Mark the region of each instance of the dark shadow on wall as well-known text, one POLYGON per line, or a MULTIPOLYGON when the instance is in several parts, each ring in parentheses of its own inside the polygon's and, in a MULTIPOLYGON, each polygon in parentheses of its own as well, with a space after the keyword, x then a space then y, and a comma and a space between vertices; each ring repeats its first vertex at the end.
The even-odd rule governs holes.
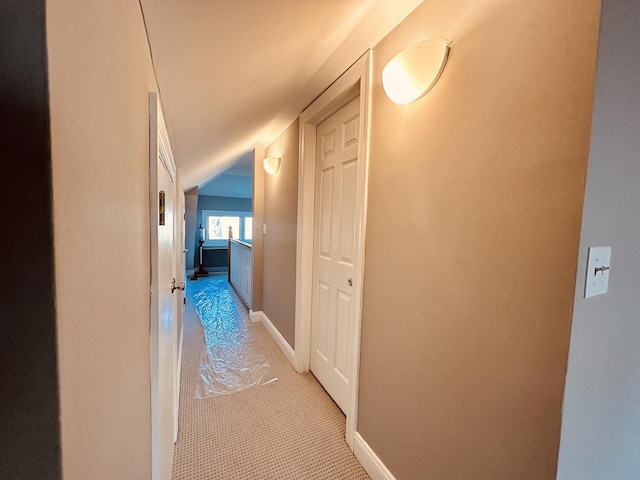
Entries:
POLYGON ((29 479, 61 480, 59 408, 59 390, 57 368, 52 201, 52 185, 47 66, 45 0, 3 0, 0 4, 0 141, 3 153, 4 184, 0 192, 2 227, 0 251, 0 265, 5 283, 0 291, 0 435, 0 478, 16 480, 29 479))

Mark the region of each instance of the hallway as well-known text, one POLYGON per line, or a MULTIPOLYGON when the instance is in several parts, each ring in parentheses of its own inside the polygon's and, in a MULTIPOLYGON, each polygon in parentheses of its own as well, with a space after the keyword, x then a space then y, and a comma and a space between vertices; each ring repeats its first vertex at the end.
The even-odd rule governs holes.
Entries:
POLYGON ((298 375, 261 324, 251 324, 245 310, 231 289, 232 296, 254 340, 253 344, 266 358, 277 381, 227 395, 219 395, 203 399, 196 398, 197 372, 203 345, 203 329, 194 306, 194 295, 211 283, 227 286, 226 276, 209 276, 188 282, 186 311, 184 319, 184 335, 178 439, 174 448, 173 480, 215 479, 236 480, 262 479, 365 479, 369 478, 344 441, 345 418, 311 373, 298 375))
MULTIPOLYGON (((359 187, 366 197, 357 207, 365 220, 355 234, 365 247, 360 278, 338 280, 362 297, 355 316, 359 350, 351 356, 358 409, 346 409, 350 444, 371 478, 478 480, 515 479, 640 480, 640 254, 640 188, 640 93, 639 88, 640 2, 630 0, 543 2, 380 0, 238 2, 11 0, 0 2, 0 55, 6 68, 0 77, 8 185, 2 202, 7 212, 1 264, 12 280, 1 303, 0 394, 0 478, 15 480, 170 480, 176 434, 176 478, 352 478, 362 473, 343 443, 344 419, 310 374, 298 376, 286 361, 297 343, 297 364, 306 365, 310 316, 307 307, 319 298, 301 287, 312 278, 316 204, 317 170, 308 160, 337 146, 330 136, 318 143, 317 123, 328 119, 311 107, 324 92, 340 94, 346 103, 357 90, 338 92, 339 78, 356 80, 348 71, 361 57, 373 60, 356 83, 369 106, 348 129, 369 160, 359 187), (251 198, 243 212, 252 212, 252 308, 264 324, 252 326, 279 378, 276 382, 229 395, 198 400, 195 391, 202 333, 190 303, 187 319, 182 425, 178 433, 178 373, 176 324, 183 339, 184 292, 175 291, 176 319, 158 322, 159 303, 152 296, 171 290, 173 276, 155 284, 156 229, 174 240, 171 270, 178 281, 195 270, 200 188, 247 155, 253 168, 251 198), (413 46, 433 38, 444 39, 450 51, 436 84, 411 103, 397 104, 385 89, 387 66, 412 57, 413 46), (588 258, 595 245, 612 249, 610 271, 592 271, 588 258), (173 179, 173 187, 151 188, 158 160, 173 179), (609 281, 607 293, 585 299, 585 286, 595 278, 609 281), (169 140, 163 153, 155 124, 163 117, 169 140), (281 169, 269 176, 263 160, 278 157, 281 169), (160 326, 168 355, 157 356, 160 326), (318 427, 331 429, 329 440, 318 427)), ((222 197, 215 210, 231 213, 231 196, 222 197)), ((421 61, 407 72, 422 79, 421 61)), ((328 235, 317 244, 329 251, 328 235)))

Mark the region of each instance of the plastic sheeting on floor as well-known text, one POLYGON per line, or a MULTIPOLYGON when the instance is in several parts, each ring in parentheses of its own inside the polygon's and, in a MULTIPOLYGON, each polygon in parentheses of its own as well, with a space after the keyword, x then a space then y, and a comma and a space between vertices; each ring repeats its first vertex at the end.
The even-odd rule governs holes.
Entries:
POLYGON ((194 295, 193 302, 203 327, 205 343, 201 356, 196 385, 196 398, 202 399, 221 394, 229 394, 244 390, 250 387, 274 382, 278 380, 270 370, 270 366, 265 357, 253 347, 254 340, 246 323, 236 306, 226 279, 207 279, 208 284, 194 295))

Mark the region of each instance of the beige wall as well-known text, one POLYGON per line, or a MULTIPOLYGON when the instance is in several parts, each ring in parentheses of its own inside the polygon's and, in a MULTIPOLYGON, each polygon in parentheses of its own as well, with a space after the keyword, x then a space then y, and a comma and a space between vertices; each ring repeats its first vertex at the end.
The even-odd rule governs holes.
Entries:
POLYGON ((196 231, 198 227, 197 221, 198 187, 195 187, 184 193, 185 199, 186 218, 185 227, 185 237, 184 248, 189 249, 185 256, 187 270, 197 270, 199 266, 195 260, 199 254, 197 250, 196 235, 196 231))
POLYGON ((57 301, 63 473, 66 480, 149 479, 151 474, 149 331, 148 95, 149 90, 156 89, 139 3, 123 0, 79 2, 68 0, 47 1, 47 33, 49 60, 57 301))
POLYGON ((456 0, 449 2, 425 2, 375 48, 373 111, 362 340, 358 431, 398 479, 553 479, 556 471, 563 389, 566 367, 591 116, 600 0, 555 2, 550 0, 517 2, 456 0), (424 98, 403 107, 391 103, 381 90, 381 69, 391 57, 410 44, 429 37, 444 37, 454 41, 448 64, 437 86, 424 98))
POLYGON ((281 167, 276 175, 264 175, 264 222, 267 226, 267 233, 263 238, 264 246, 263 269, 263 299, 262 310, 293 349, 295 345, 295 301, 296 277, 297 208, 299 140, 299 121, 295 120, 266 150, 266 156, 281 156, 281 167))
POLYGON ((255 312, 262 311, 263 289, 263 265, 264 237, 262 233, 262 227, 264 220, 264 181, 265 173, 261 163, 264 156, 264 148, 254 148, 253 153, 254 160, 253 166, 252 214, 253 218, 252 259, 252 295, 251 310, 255 312))
POLYGON ((640 40, 638 21, 640 17, 640 3, 634 0, 603 0, 593 123, 582 228, 568 370, 563 407, 562 437, 558 473, 558 480, 623 480, 640 477, 639 433, 640 429, 640 295, 640 256, 637 249, 640 244, 640 163, 638 156, 640 149, 640 84, 638 80, 640 61, 637 51, 640 40), (612 253, 608 294, 587 299, 583 298, 588 246, 611 245, 612 253))

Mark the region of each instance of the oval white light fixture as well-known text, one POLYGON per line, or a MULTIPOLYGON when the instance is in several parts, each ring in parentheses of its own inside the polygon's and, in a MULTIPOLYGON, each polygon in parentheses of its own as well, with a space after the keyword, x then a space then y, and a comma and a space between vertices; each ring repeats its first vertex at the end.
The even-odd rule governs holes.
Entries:
POLYGON ((402 51, 390 60, 383 69, 382 74, 383 87, 390 100, 397 104, 407 104, 423 96, 435 85, 445 67, 449 50, 449 45, 445 39, 430 39, 415 44, 402 51))
POLYGON ((266 173, 270 175, 273 175, 277 173, 280 167, 281 161, 281 157, 265 157, 263 161, 263 166, 266 173))

